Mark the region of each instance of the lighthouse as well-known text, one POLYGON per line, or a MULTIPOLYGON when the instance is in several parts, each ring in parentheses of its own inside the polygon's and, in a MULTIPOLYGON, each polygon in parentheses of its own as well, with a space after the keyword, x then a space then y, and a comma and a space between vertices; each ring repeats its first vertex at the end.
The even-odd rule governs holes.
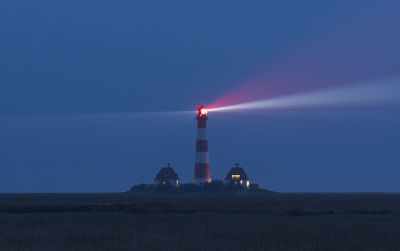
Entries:
POLYGON ((206 126, 206 122, 208 118, 206 108, 202 105, 198 108, 198 112, 196 117, 197 123, 197 136, 196 147, 195 166, 193 183, 198 184, 202 184, 211 182, 209 167, 208 143, 207 137, 206 126))

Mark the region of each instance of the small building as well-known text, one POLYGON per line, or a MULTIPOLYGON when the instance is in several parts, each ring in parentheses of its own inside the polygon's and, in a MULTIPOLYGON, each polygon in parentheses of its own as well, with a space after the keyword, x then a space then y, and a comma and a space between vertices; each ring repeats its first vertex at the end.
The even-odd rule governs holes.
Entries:
POLYGON ((168 163, 167 167, 162 167, 155 177, 154 181, 156 185, 166 185, 179 186, 179 179, 177 174, 174 170, 169 163, 168 163))
POLYGON ((243 168, 239 166, 239 163, 236 163, 234 167, 233 166, 229 172, 228 172, 226 176, 225 181, 228 184, 238 184, 244 187, 249 188, 250 186, 250 181, 246 173, 243 168))

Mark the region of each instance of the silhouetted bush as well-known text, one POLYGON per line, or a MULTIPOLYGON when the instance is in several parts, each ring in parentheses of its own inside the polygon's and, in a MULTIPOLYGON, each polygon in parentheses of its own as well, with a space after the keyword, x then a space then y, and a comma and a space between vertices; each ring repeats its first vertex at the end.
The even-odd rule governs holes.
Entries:
POLYGON ((199 192, 200 188, 199 186, 194 184, 189 183, 187 184, 181 184, 180 187, 179 187, 182 192, 187 193, 199 192))
POLYGON ((227 185, 223 184, 222 181, 220 181, 216 180, 218 181, 213 181, 210 183, 206 183, 201 187, 202 189, 202 191, 207 192, 216 193, 225 192, 229 189, 227 189, 227 185))
POLYGON ((249 189, 239 184, 228 183, 228 184, 223 183, 223 181, 219 180, 215 180, 211 182, 199 185, 190 183, 180 184, 177 188, 177 186, 169 184, 170 183, 156 185, 150 184, 142 184, 136 185, 131 188, 129 192, 144 193, 175 193, 179 194, 186 193, 215 193, 238 192, 259 192, 264 190, 258 188, 258 185, 252 184, 249 189))
POLYGON ((131 186, 133 187, 129 190, 132 192, 149 192, 154 191, 154 187, 155 188, 153 184, 137 184, 139 185, 131 186))

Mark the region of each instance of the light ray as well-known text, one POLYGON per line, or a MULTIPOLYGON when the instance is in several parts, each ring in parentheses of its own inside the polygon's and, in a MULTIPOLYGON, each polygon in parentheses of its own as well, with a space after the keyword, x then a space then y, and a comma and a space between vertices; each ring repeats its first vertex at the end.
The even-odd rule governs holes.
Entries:
POLYGON ((218 107, 207 108, 207 111, 213 112, 258 109, 277 109, 298 108, 340 106, 347 105, 374 105, 400 101, 400 79, 389 79, 391 80, 376 81, 362 84, 358 84, 345 87, 313 91, 305 93, 296 94, 244 103, 218 107))

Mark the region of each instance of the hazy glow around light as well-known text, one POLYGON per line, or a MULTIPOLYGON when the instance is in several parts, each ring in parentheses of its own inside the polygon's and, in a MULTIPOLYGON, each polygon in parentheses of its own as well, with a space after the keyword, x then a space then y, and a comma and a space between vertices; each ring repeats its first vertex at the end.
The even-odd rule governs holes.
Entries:
POLYGON ((261 109, 299 108, 335 106, 357 104, 379 104, 387 102, 391 102, 400 101, 400 79, 392 79, 390 80, 378 81, 338 88, 321 90, 308 92, 261 100, 213 108, 206 109, 211 112, 238 110, 261 109))

